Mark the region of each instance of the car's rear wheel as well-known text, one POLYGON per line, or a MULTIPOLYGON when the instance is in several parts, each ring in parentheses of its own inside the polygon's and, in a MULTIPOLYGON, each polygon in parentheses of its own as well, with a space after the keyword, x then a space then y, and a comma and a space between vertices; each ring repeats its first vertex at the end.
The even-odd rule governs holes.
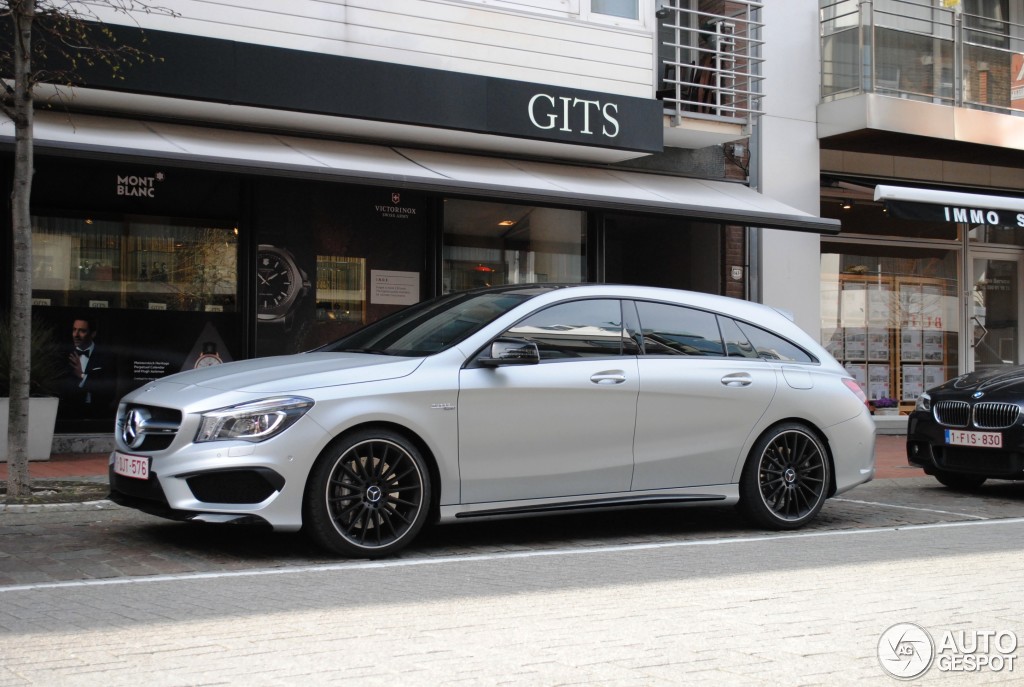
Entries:
POLYGON ((346 555, 375 558, 393 554, 413 540, 423 526, 428 514, 431 496, 430 474, 425 461, 416 446, 399 433, 384 429, 358 432, 344 439, 318 461, 311 472, 306 488, 304 527, 315 541, 329 550, 346 555))
POLYGON ((957 473, 943 472, 937 472, 933 475, 941 484, 949 488, 957 490, 971 490, 979 488, 988 478, 981 476, 957 473))
POLYGON ((759 439, 752 449, 740 479, 740 510, 753 524, 772 529, 795 529, 812 520, 820 510, 828 494, 830 469, 828 456, 822 443, 808 428, 796 423, 785 423, 772 428, 759 439))

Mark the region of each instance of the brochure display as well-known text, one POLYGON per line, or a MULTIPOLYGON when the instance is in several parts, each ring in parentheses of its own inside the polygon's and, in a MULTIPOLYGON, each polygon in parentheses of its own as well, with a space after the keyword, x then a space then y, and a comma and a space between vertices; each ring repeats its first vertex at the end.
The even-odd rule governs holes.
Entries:
POLYGON ((936 279, 854 274, 843 274, 832 284, 822 286, 836 292, 833 298, 825 299, 835 305, 823 308, 823 324, 822 339, 830 353, 841 361, 871 401, 894 402, 902 412, 909 412, 922 392, 941 383, 956 373, 956 295, 947 294, 943 281, 936 279))

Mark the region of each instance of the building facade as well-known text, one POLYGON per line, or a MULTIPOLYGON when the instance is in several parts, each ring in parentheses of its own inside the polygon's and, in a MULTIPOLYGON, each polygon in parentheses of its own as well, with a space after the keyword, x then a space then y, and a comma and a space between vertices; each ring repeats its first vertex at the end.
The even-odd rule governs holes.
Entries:
POLYGON ((816 110, 821 153, 820 214, 842 220, 842 235, 821 239, 821 338, 862 384, 870 397, 907 413, 923 390, 965 372, 1021 363, 1021 260, 1024 255, 1024 0, 875 0, 871 2, 823 2, 819 6, 821 50, 821 101, 816 110))
MULTIPOLYGON (((785 43, 790 29, 771 26, 773 9, 749 0, 429 0, 262 3, 237 1, 171 0, 172 14, 99 14, 120 42, 140 41, 154 57, 119 74, 85 68, 74 88, 43 84, 38 90, 33 208, 33 311, 70 345, 72 327, 84 322, 113 357, 108 388, 62 403, 57 432, 68 436, 109 431, 115 398, 147 381, 193 367, 313 348, 418 300, 482 285, 524 282, 620 282, 684 288, 759 300, 789 310, 807 330, 818 328, 817 273, 795 248, 817 255, 819 235, 837 233, 840 221, 820 217, 815 197, 759 166, 790 115, 766 109, 772 34, 785 43)), ((11 150, 14 125, 0 122, 0 143, 11 150)), ((816 171, 817 138, 802 131, 816 171)), ((5 241, 3 266, 8 280, 11 246, 5 241)))

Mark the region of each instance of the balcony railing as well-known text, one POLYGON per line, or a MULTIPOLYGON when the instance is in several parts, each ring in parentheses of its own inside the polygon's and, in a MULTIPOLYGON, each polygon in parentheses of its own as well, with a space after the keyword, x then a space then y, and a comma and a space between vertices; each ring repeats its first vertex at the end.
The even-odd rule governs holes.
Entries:
POLYGON ((999 17, 988 17, 966 13, 928 0, 821 0, 822 100, 831 100, 864 93, 873 93, 958 107, 965 107, 1022 116, 1024 111, 1024 26, 999 17))
POLYGON ((658 2, 659 34, 659 58, 662 70, 658 96, 664 103, 666 114, 671 115, 673 126, 678 126, 682 118, 701 119, 747 124, 754 115, 760 114, 762 96, 760 66, 762 62, 760 32, 762 25, 758 20, 763 3, 747 0, 662 0, 658 2))

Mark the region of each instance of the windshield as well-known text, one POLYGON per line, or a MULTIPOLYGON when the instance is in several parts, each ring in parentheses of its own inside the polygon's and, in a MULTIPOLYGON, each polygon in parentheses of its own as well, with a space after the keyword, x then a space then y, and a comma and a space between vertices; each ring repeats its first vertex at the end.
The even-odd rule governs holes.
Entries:
POLYGON ((456 344, 520 304, 548 289, 535 287, 526 289, 457 293, 413 305, 319 349, 326 352, 360 352, 413 357, 433 354, 444 350, 456 344))

